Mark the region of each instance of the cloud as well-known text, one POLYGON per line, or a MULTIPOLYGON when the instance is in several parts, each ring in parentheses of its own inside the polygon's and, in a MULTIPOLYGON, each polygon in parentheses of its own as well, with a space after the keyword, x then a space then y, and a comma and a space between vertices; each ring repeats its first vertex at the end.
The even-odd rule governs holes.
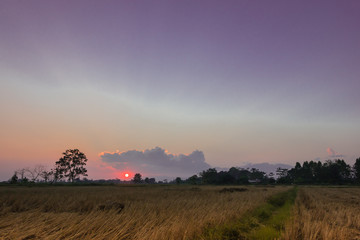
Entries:
POLYGON ((331 147, 327 148, 328 157, 335 158, 342 158, 346 156, 344 155, 343 155, 337 152, 331 148, 329 148, 331 147))
POLYGON ((191 154, 171 154, 166 150, 156 146, 155 148, 142 151, 133 150, 122 152, 118 151, 114 152, 103 152, 99 154, 100 157, 103 162, 119 170, 129 170, 135 172, 139 172, 145 176, 152 176, 187 177, 209 168, 211 166, 205 162, 205 158, 203 152, 198 150, 193 151, 191 154))

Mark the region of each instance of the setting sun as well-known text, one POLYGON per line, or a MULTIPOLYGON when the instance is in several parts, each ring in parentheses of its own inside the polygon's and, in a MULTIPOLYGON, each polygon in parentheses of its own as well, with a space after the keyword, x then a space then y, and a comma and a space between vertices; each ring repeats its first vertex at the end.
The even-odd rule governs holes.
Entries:
POLYGON ((128 178, 129 176, 129 174, 127 173, 125 173, 125 177, 128 178))

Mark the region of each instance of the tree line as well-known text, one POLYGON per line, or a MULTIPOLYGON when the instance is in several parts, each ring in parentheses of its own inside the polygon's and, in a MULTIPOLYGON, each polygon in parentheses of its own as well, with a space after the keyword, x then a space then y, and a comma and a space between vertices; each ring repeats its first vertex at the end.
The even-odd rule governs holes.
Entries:
POLYGON ((199 175, 194 175, 187 179, 183 181, 183 183, 196 184, 216 184, 221 185, 228 184, 233 185, 255 183, 264 184, 275 183, 275 180, 273 174, 267 174, 255 168, 248 169, 232 167, 227 171, 218 171, 214 168, 210 168, 199 173, 199 175))
POLYGON ((214 168, 203 171, 198 175, 194 175, 181 183, 200 184, 217 184, 221 185, 226 184, 247 184, 251 183, 266 184, 330 184, 334 185, 343 184, 360 184, 360 158, 358 158, 352 167, 343 160, 339 159, 325 161, 325 163, 312 161, 305 161, 302 165, 297 161, 294 167, 290 169, 278 168, 276 172, 267 174, 255 168, 247 169, 233 167, 226 171, 218 171, 214 168))
POLYGON ((352 167, 343 160, 339 159, 333 160, 327 160, 325 163, 312 161, 306 161, 301 165, 298 161, 295 165, 295 167, 289 170, 285 169, 278 169, 279 178, 277 180, 278 183, 287 184, 345 184, 360 183, 360 158, 357 158, 353 167, 352 167))
MULTIPOLYGON (((164 180, 156 182, 155 178, 148 178, 142 179, 141 173, 136 173, 131 181, 132 183, 153 184, 157 183, 188 184, 203 184, 234 185, 255 183, 260 184, 349 184, 360 183, 360 158, 358 158, 352 167, 343 160, 339 159, 325 161, 325 163, 312 161, 306 161, 301 164, 297 161, 294 168, 288 169, 278 168, 276 173, 266 173, 255 168, 247 169, 236 167, 232 167, 227 171, 218 171, 214 168, 210 168, 192 176, 184 180, 178 177, 171 181, 164 180)), ((79 182, 120 183, 120 179, 112 180, 88 180, 85 178, 80 181, 80 176, 87 176, 87 170, 85 166, 88 160, 85 155, 77 149, 69 149, 62 153, 63 156, 55 163, 55 167, 48 172, 44 166, 38 165, 32 169, 28 168, 20 169, 16 171, 9 181, 9 183, 32 183, 41 181, 46 183, 48 182, 53 183, 66 181, 71 182, 79 182)))

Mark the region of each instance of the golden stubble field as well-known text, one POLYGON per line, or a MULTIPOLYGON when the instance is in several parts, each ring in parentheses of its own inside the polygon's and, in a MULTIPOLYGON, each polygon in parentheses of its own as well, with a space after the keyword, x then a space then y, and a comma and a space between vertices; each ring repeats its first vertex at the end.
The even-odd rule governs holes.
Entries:
POLYGON ((298 194, 293 211, 293 215, 287 226, 283 235, 283 239, 295 240, 299 239, 314 240, 345 240, 360 239, 360 187, 315 187, 301 187, 298 192, 298 194))
MULTIPOLYGON (((268 200, 270 196, 290 189, 293 187, 237 186, 237 188, 246 188, 248 191, 220 192, 225 186, 185 186, 167 185, 163 186, 155 185, 118 185, 114 186, 67 186, 45 187, 0 187, 0 239, 142 239, 202 239, 204 229, 226 224, 241 218, 268 200)), ((360 239, 360 187, 315 187, 299 186, 296 200, 282 234, 281 239, 292 240, 313 240, 317 239, 324 240, 336 239, 343 240, 360 239)))
POLYGON ((0 239, 135 239, 139 240, 150 239, 197 239, 205 227, 222 224, 240 218, 246 212, 265 202, 269 196, 289 189, 291 187, 265 187, 245 186, 248 191, 238 192, 221 192, 222 186, 177 186, 173 185, 161 186, 129 185, 119 185, 117 186, 99 186, 13 187, 0 187, 0 239))

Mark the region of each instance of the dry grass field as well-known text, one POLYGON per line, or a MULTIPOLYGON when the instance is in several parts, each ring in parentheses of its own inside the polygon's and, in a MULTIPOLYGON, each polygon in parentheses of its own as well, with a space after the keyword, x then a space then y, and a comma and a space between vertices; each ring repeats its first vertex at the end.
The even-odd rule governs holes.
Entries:
POLYGON ((289 222, 283 235, 284 239, 294 240, 298 239, 315 240, 343 240, 360 239, 360 188, 350 187, 303 187, 299 189, 294 209, 294 215, 291 221, 289 222))
MULTIPOLYGON (((252 214, 262 216, 270 198, 293 187, 270 187, 256 186, 236 187, 246 191, 225 191, 223 186, 129 185, 116 185, 114 186, 102 186, 10 187, 0 187, 0 239, 139 239, 208 239, 210 235, 204 234, 204 230, 226 230, 223 226, 229 226, 233 223, 238 222, 237 226, 243 226, 239 219, 253 219, 252 214)), ((277 218, 288 219, 285 215, 291 215, 282 234, 281 239, 290 240, 304 239, 309 240, 319 239, 324 240, 337 239, 341 240, 360 239, 360 188, 352 187, 307 187, 303 186, 298 189, 295 204, 289 214, 287 210, 282 215, 279 209, 272 213, 275 217, 258 223, 257 227, 250 234, 244 235, 246 239, 269 239, 267 232, 277 218)), ((239 239, 225 237, 218 235, 222 239, 239 239)), ((211 239, 218 239, 215 234, 211 239)))
MULTIPOLYGON (((172 185, 162 186, 127 185, 112 186, 20 187, 0 187, 0 239, 136 239, 140 240, 149 239, 198 239, 204 228, 221 224, 240 218, 246 212, 264 203, 269 196, 286 190, 291 187, 264 187, 246 186, 247 191, 221 192, 224 187, 218 186, 176 186, 172 185)), ((314 197, 316 191, 310 193, 310 198, 314 197)), ((357 227, 360 221, 357 217, 357 227)))

